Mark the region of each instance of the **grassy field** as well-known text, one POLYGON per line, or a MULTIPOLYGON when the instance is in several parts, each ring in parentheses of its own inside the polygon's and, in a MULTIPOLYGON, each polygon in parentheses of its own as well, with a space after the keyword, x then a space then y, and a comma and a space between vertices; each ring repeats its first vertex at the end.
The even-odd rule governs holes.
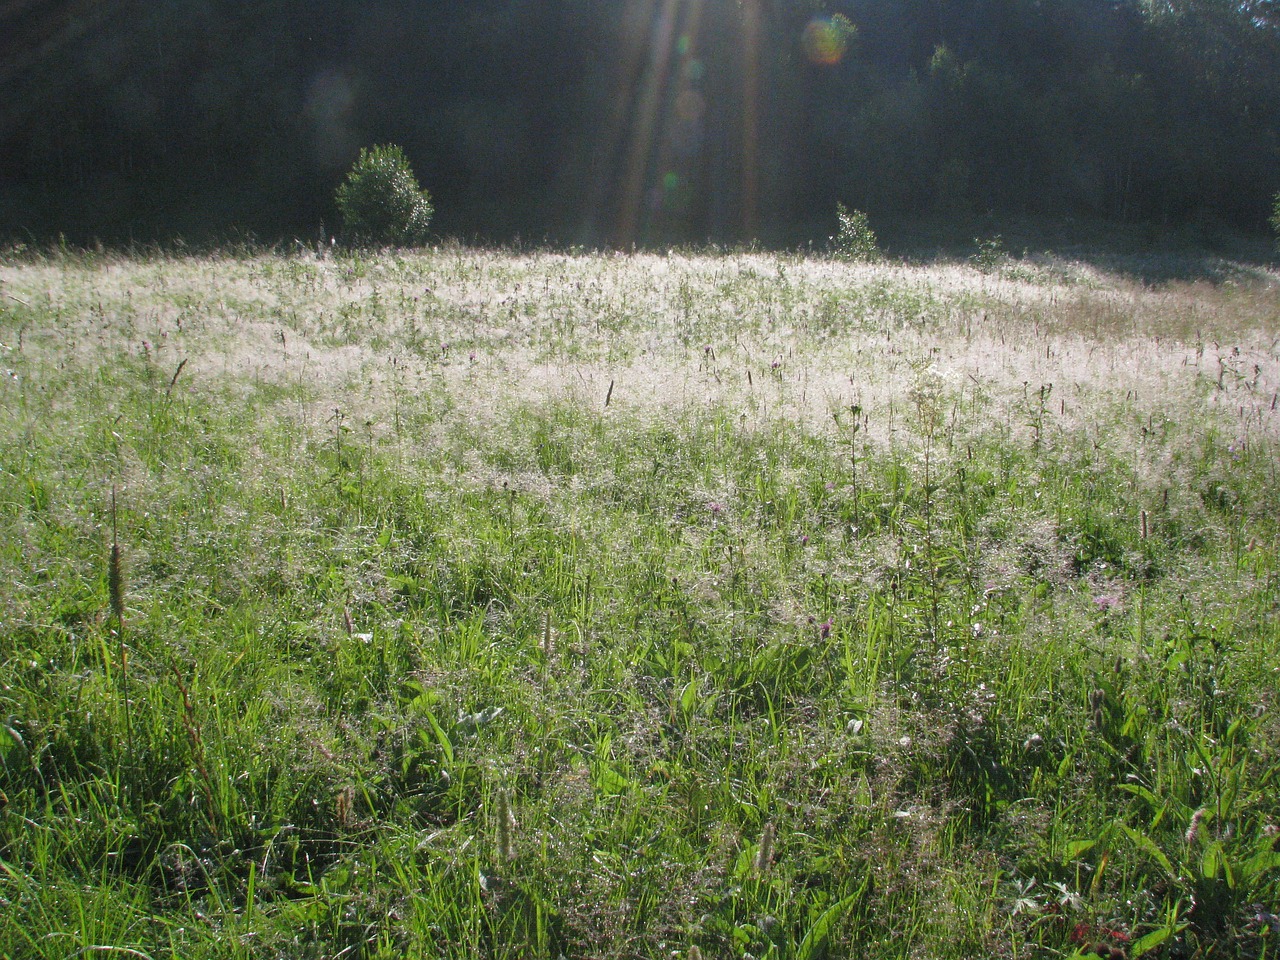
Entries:
POLYGON ((1146 284, 1048 255, 977 263, 855 265, 793 255, 520 255, 450 247, 399 256, 52 257, 0 261, 0 950, 6 958, 673 958, 1275 957, 1280 893, 1280 277, 1221 263, 1213 281, 1146 284))

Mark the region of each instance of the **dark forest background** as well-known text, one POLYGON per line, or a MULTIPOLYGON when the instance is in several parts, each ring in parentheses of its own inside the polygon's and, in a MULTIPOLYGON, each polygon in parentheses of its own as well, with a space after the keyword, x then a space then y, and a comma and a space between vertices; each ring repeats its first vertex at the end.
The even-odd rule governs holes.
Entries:
POLYGON ((398 142, 436 203, 435 232, 468 240, 608 244, 823 240, 833 227, 836 200, 867 211, 878 228, 898 222, 971 223, 998 217, 1133 224, 1158 232, 1208 225, 1262 234, 1280 178, 1280 0, 678 0, 165 0, 12 0, 0 9, 0 238, 40 240, 63 234, 74 242, 227 237, 244 230, 266 240, 338 232, 332 192, 363 145, 398 142), (841 57, 814 56, 811 25, 839 12, 856 28, 841 57))

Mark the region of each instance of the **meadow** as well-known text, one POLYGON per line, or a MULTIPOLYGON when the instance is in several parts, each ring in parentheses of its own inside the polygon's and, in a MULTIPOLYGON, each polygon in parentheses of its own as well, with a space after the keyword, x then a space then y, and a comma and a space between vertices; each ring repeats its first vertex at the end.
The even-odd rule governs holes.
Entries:
POLYGON ((1280 275, 1224 261, 1210 279, 1152 282, 1049 254, 981 261, 846 263, 815 256, 737 252, 620 255, 443 247, 402 254, 26 255, 0 259, 0 953, 4 958, 848 958, 1275 957, 1280 894, 1280 275))

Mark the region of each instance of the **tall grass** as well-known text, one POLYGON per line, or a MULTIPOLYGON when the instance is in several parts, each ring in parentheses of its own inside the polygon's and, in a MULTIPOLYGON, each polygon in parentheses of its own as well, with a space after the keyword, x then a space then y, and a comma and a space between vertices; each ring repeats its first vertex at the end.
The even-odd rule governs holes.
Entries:
POLYGON ((445 249, 377 258, 67 258, 0 266, 0 408, 0 957, 186 957, 1083 956, 1271 956, 1280 876, 1277 703, 1277 282, 1241 271, 1230 282, 1149 287, 1073 263, 1008 259, 987 267, 850 264, 775 255, 568 256, 445 249))

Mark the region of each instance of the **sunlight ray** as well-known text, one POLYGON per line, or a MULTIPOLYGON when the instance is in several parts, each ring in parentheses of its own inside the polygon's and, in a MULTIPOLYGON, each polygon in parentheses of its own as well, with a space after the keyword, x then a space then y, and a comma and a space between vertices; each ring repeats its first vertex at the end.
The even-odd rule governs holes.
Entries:
POLYGON ((742 174, 741 227, 744 237, 755 237, 758 223, 759 165, 758 159, 759 137, 759 103, 761 20, 759 0, 742 0, 743 62, 742 174))
POLYGON ((618 239, 623 247, 634 243, 638 235, 641 206, 643 201, 645 175, 652 146, 659 109, 669 72, 673 52, 678 0, 662 0, 662 8, 653 25, 649 63, 642 81, 626 159, 626 167, 622 183, 622 199, 618 227, 618 239))

